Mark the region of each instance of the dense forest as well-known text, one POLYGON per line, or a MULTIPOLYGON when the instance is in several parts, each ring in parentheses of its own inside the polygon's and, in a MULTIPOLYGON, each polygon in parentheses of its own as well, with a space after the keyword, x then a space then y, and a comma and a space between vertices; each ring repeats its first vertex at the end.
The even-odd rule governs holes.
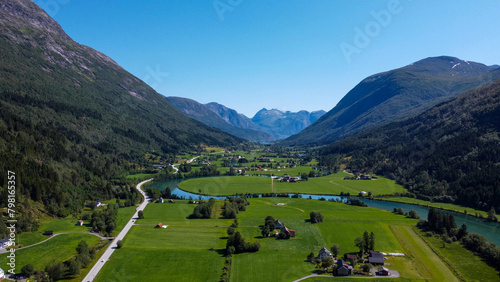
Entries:
POLYGON ((366 132, 338 142, 322 149, 321 153, 323 160, 333 166, 344 164, 353 169, 364 169, 394 179, 405 186, 414 196, 427 200, 455 203, 487 211, 491 209, 500 210, 500 79, 495 82, 467 93, 451 101, 443 103, 416 117, 366 132))

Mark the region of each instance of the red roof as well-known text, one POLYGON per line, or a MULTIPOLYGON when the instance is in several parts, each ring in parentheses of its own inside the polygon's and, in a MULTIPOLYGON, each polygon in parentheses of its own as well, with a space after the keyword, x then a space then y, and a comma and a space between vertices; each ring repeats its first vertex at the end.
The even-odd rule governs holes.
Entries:
POLYGON ((162 227, 163 224, 161 222, 157 224, 157 227, 162 227))

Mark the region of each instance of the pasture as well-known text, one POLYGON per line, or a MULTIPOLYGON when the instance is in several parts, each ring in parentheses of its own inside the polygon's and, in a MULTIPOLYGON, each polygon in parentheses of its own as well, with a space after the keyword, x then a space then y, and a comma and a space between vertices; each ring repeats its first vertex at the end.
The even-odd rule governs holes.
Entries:
MULTIPOLYGON (((85 240, 90 247, 102 240, 95 236, 88 234, 74 234, 64 234, 58 235, 41 244, 16 250, 16 269, 18 273, 25 264, 32 264, 37 269, 44 269, 45 266, 54 262, 62 262, 67 260, 76 255, 76 247, 81 240, 85 240)), ((7 262, 7 254, 0 254, 0 265, 6 266, 7 262)), ((44 236, 46 240, 48 237, 44 236)))
POLYGON ((381 177, 376 180, 344 180, 344 177, 349 175, 340 171, 339 173, 321 177, 310 178, 306 181, 299 181, 295 183, 280 182, 267 177, 242 176, 228 177, 214 177, 190 179, 180 183, 178 186, 183 190, 193 193, 216 196, 223 196, 247 193, 254 193, 258 194, 265 193, 287 193, 292 194, 297 193, 323 195, 340 195, 340 193, 349 193, 352 195, 358 195, 360 191, 370 192, 374 195, 384 195, 407 191, 400 185, 391 180, 381 177))
MULTIPOLYGON (((238 214, 239 224, 237 231, 241 232, 247 241, 259 241, 262 245, 258 252, 232 255, 231 281, 292 281, 311 274, 316 270, 313 264, 304 261, 311 250, 316 254, 323 247, 329 248, 334 244, 338 244, 341 250, 341 254, 358 251, 354 244, 354 239, 362 236, 364 231, 374 232, 376 237, 376 249, 385 252, 407 252, 407 245, 402 245, 395 235, 393 227, 406 229, 415 224, 415 220, 377 209, 357 207, 339 203, 305 199, 279 198, 251 198, 247 210, 238 214), (274 238, 261 238, 260 227, 268 214, 280 220, 288 227, 296 231, 296 237, 289 240, 278 240, 274 238), (324 216, 324 223, 313 224, 308 221, 310 211, 320 211, 324 216)), ((233 221, 218 217, 210 219, 187 219, 195 207, 183 199, 171 204, 149 204, 144 213, 145 219, 138 220, 124 240, 124 246, 115 252, 95 281, 142 281, 164 279, 179 281, 219 281, 224 263, 223 251, 227 240, 226 229, 233 221), (165 229, 153 227, 160 222, 169 226, 165 229)), ((405 279, 440 278, 440 274, 421 274, 419 269, 408 272, 414 260, 427 265, 427 259, 409 256, 402 258, 389 258, 393 263, 389 268, 405 273, 405 279)), ((422 244, 423 242, 410 241, 409 245, 414 244, 422 244)))

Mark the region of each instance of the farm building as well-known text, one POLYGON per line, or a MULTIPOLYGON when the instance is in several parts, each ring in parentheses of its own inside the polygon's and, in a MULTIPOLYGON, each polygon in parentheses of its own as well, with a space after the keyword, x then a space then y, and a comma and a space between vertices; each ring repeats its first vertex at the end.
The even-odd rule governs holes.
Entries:
POLYGON ((349 261, 350 260, 357 260, 357 255, 355 254, 346 254, 345 257, 345 259, 349 261))
POLYGON ((378 275, 381 276, 387 276, 389 275, 389 271, 388 269, 384 267, 380 267, 378 270, 378 275))
POLYGON ((281 227, 281 232, 286 233, 284 234, 289 234, 291 238, 292 237, 295 237, 295 230, 288 229, 286 226, 282 226, 284 227, 281 227))
POLYGON ((77 223, 78 226, 83 226, 83 220, 79 220, 77 223))
POLYGON ((344 276, 351 275, 353 270, 353 267, 343 260, 341 259, 337 261, 337 275, 340 276, 344 276))
POLYGON ((48 236, 52 236, 53 235, 53 231, 45 231, 43 234, 43 235, 48 236))
POLYGON ((333 256, 329 250, 325 248, 322 248, 319 252, 318 256, 317 258, 321 260, 324 257, 329 257, 333 258, 333 256))
POLYGON ((161 222, 159 223, 154 227, 157 228, 162 228, 163 224, 161 222))
POLYGON ((384 258, 383 254, 377 251, 370 251, 369 258, 368 256, 369 262, 370 264, 374 265, 378 265, 383 266, 384 264, 384 258))
POLYGON ((276 220, 275 223, 276 228, 277 228, 281 229, 283 226, 283 225, 280 220, 276 220))

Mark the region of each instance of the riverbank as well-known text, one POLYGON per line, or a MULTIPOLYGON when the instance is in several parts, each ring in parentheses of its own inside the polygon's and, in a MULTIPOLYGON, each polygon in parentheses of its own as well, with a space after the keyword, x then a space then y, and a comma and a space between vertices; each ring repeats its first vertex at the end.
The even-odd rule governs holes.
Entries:
POLYGON ((471 208, 453 204, 447 203, 432 202, 413 198, 403 197, 381 197, 379 198, 374 198, 377 200, 398 203, 412 204, 413 205, 439 209, 441 210, 450 211, 458 213, 483 219, 487 218, 488 214, 487 212, 478 210, 471 208))

